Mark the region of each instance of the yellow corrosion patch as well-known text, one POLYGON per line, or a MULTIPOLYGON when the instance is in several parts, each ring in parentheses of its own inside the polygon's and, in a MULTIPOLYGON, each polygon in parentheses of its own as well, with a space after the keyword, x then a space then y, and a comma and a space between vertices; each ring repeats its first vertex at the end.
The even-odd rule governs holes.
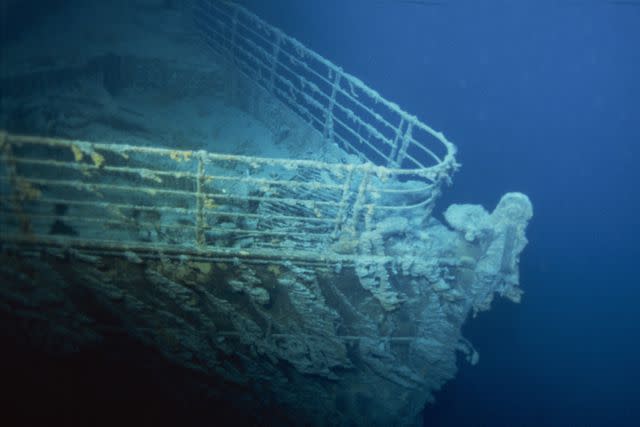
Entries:
POLYGON ((170 154, 170 158, 175 161, 182 162, 190 160, 193 154, 191 151, 171 151, 170 154))
POLYGON ((203 205, 204 205, 204 208, 209 209, 214 209, 218 207, 218 205, 216 204, 214 199, 210 197, 205 197, 203 205))
POLYGON ((281 272, 280 266, 272 264, 267 267, 267 271, 271 272, 273 274, 277 277, 278 276, 280 276, 281 272))
POLYGON ((95 166, 99 168, 104 164, 105 160, 104 156, 96 152, 92 152, 90 155, 93 162, 95 166))
POLYGON ((18 178, 16 181, 16 186, 19 198, 22 200, 36 200, 40 198, 42 193, 39 189, 24 179, 18 178))
POLYGON ((82 160, 84 156, 84 154, 80 148, 75 145, 71 144, 70 148, 74 156, 75 161, 78 162, 82 160))

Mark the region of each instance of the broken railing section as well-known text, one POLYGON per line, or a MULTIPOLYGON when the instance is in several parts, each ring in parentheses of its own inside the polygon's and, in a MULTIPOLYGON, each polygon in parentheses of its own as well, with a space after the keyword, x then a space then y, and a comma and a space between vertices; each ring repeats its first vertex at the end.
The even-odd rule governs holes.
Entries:
POLYGON ((436 187, 446 180, 457 166, 455 160, 455 146, 439 133, 385 99, 358 79, 259 18, 234 2, 199 0, 196 4, 196 22, 207 45, 233 68, 232 77, 236 78, 238 72, 286 105, 321 133, 328 142, 335 142, 345 150, 358 156, 365 161, 394 170, 402 171, 404 179, 417 179, 436 187))
POLYGON ((378 217, 413 209, 423 212, 423 200, 414 205, 400 205, 393 200, 399 193, 404 198, 414 191, 421 201, 425 189, 422 182, 415 188, 396 189, 387 185, 395 172, 368 163, 360 165, 330 164, 315 161, 273 159, 209 153, 205 151, 185 151, 120 144, 111 144, 17 135, 1 132, 2 149, 0 183, 0 218, 3 240, 129 251, 180 253, 207 256, 334 262, 351 264, 360 252, 379 257, 384 254, 367 244, 363 247, 361 236, 374 231, 378 217))

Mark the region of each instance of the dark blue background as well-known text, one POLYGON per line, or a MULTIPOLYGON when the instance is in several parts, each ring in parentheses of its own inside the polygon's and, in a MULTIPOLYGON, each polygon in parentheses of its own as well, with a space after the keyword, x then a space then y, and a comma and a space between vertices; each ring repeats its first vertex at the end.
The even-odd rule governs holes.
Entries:
POLYGON ((638 301, 640 296, 638 236, 639 176, 637 166, 640 138, 640 2, 592 1, 465 1, 417 2, 362 0, 251 0, 243 2, 259 15, 360 78, 387 97, 445 134, 458 145, 463 166, 438 206, 442 209, 452 202, 480 203, 491 210, 505 191, 523 191, 531 197, 535 215, 528 232, 530 242, 521 261, 521 282, 526 294, 521 305, 499 300, 492 311, 468 322, 464 331, 481 353, 479 366, 471 367, 461 362, 459 376, 437 395, 438 403, 426 411, 425 420, 428 425, 640 425, 638 301))

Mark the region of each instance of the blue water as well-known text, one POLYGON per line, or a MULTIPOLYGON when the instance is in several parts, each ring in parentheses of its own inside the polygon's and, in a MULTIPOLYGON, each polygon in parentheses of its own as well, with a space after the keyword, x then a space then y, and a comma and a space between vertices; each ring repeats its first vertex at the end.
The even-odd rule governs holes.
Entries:
MULTIPOLYGON (((640 2, 596 0, 238 0, 265 19, 339 65, 456 142, 462 167, 439 202, 437 216, 451 203, 479 203, 492 210, 502 194, 513 190, 527 193, 534 205, 534 217, 527 232, 530 241, 521 258, 521 282, 525 293, 521 305, 497 299, 491 310, 466 323, 464 333, 480 353, 480 363, 474 367, 461 360, 458 375, 436 395, 437 402, 425 411, 425 426, 640 426, 640 313, 639 247, 640 173, 635 165, 640 156, 640 2)), ((163 381, 176 389, 190 378, 143 350, 129 350, 141 359, 115 365, 102 352, 62 361, 16 353, 10 363, 1 361, 6 372, 22 365, 27 379, 20 377, 19 389, 6 387, 34 413, 50 402, 48 417, 65 407, 79 406, 99 419, 109 412, 136 410, 163 418, 162 408, 176 404, 161 386, 155 394, 150 390, 163 381), (123 395, 131 407, 103 406, 105 399, 123 395), (69 381, 70 372, 83 380, 69 381), (156 370, 136 367, 157 364, 156 370)), ((23 20, 39 21, 64 0, 25 2, 14 20, 0 22, 0 42, 10 40, 26 27, 23 20)), ((170 423, 190 425, 184 414, 188 412, 199 426, 212 423, 210 402, 194 402, 184 397, 187 409, 170 423)), ((0 0, 2 10, 17 1, 0 0)), ((3 345, 1 356, 11 353, 11 346, 3 345)), ((115 349, 134 347, 117 341, 115 349)))
POLYGON ((441 200, 440 210, 455 202, 481 203, 491 210, 506 191, 523 191, 534 202, 534 218, 528 231, 530 243, 521 260, 521 282, 526 294, 521 305, 497 300, 493 310, 469 321, 464 332, 480 352, 480 364, 472 367, 461 362, 459 376, 437 395, 438 402, 425 413, 425 425, 537 426, 542 425, 627 426, 640 425, 639 361, 640 357, 638 260, 640 229, 638 217, 640 175, 636 163, 640 157, 640 1, 465 1, 417 2, 361 0, 255 0, 243 2, 267 20, 341 66, 444 133, 458 145, 463 166, 441 200))

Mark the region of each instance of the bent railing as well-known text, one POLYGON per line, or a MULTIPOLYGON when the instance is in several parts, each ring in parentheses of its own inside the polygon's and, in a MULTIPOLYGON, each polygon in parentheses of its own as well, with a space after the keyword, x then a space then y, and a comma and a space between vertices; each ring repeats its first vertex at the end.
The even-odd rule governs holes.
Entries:
POLYGON ((279 100, 322 134, 327 143, 336 143, 346 151, 357 155, 364 161, 385 167, 402 180, 417 179, 429 185, 429 194, 436 190, 448 179, 457 166, 455 159, 456 147, 438 132, 404 111, 397 105, 385 99, 358 79, 234 2, 215 0, 197 0, 195 6, 195 21, 208 47, 233 68, 232 75, 240 74, 279 100))

